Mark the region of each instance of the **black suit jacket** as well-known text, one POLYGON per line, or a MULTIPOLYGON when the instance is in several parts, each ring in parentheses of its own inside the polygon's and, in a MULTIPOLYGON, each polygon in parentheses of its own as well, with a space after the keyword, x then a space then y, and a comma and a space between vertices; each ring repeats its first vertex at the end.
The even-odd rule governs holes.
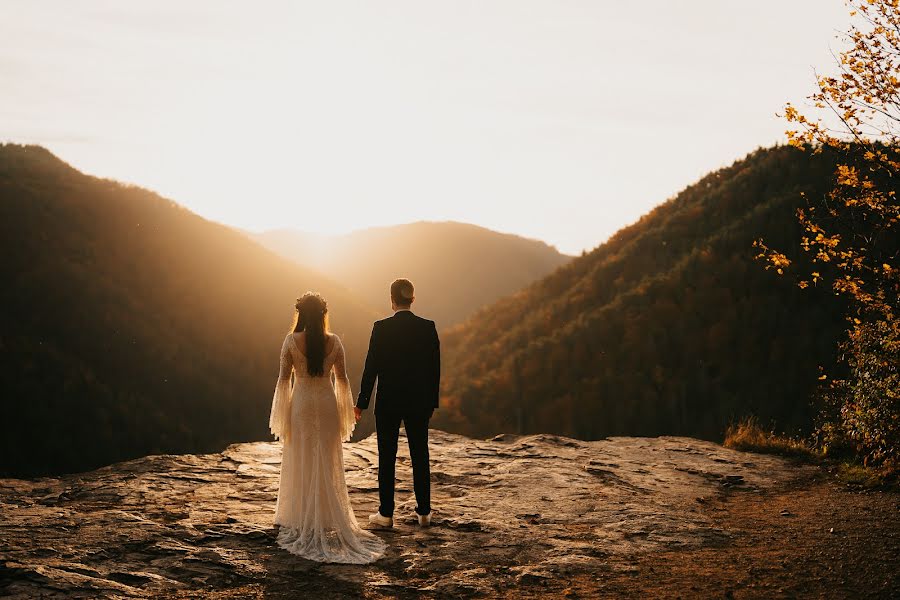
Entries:
POLYGON ((400 416, 428 415, 439 405, 440 359, 440 343, 434 322, 420 317, 409 311, 401 310, 390 317, 376 322, 373 327, 359 394, 356 405, 360 409, 368 408, 377 378, 377 400, 375 408, 376 414, 389 412, 400 416))

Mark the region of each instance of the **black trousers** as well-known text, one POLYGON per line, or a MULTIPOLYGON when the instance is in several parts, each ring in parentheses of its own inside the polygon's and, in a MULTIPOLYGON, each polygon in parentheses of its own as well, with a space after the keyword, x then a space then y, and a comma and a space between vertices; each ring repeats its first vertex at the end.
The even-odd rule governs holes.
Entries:
POLYGON ((416 512, 422 516, 431 512, 430 497, 430 471, 428 441, 428 428, 431 412, 421 415, 376 414, 376 430, 379 459, 378 479, 380 504, 379 511, 383 516, 392 516, 394 509, 395 479, 395 468, 399 437, 399 429, 402 421, 405 427, 412 465, 414 489, 417 504, 416 512))

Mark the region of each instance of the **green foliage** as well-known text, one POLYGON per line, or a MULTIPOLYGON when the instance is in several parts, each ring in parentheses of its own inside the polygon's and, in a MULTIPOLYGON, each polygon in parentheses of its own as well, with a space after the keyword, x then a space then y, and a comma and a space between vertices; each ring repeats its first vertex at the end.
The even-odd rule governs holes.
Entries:
POLYGON ((513 296, 480 311, 468 321, 444 334, 444 407, 435 414, 435 425, 466 434, 483 436, 505 431, 529 433, 550 432, 591 440, 610 435, 691 435, 719 441, 728 425, 748 414, 786 430, 808 432, 819 408, 811 403, 821 365, 831 371, 843 327, 844 301, 827 288, 813 285, 804 290, 755 264, 752 242, 761 235, 783 246, 799 248, 800 228, 795 217, 802 193, 809 197, 824 195, 836 165, 830 152, 812 155, 788 146, 758 150, 735 164, 709 174, 602 245, 513 296))
MULTIPOLYGON (((813 257, 812 280, 830 284, 834 291, 849 299, 853 324, 843 348, 843 361, 850 373, 836 378, 826 396, 830 406, 820 431, 828 451, 848 449, 865 463, 900 464, 900 382, 897 377, 900 303, 900 203, 896 184, 900 168, 900 4, 897 0, 846 0, 853 20, 844 37, 845 48, 836 58, 836 74, 817 76, 818 90, 811 95, 808 114, 788 103, 784 116, 796 129, 787 131, 789 143, 816 153, 827 149, 840 157, 826 194, 810 197, 808 205, 797 210, 798 221, 803 228, 801 247, 813 257)), ((781 274, 792 263, 790 251, 759 240, 760 255, 781 274)), ((797 271, 809 273, 808 267, 797 271)), ((801 288, 809 281, 799 281, 801 288)))
POLYGON ((332 329, 344 337, 352 375, 359 376, 373 316, 337 285, 267 251, 233 230, 210 222, 149 191, 83 175, 38 146, 0 145, 0 281, 0 384, 3 390, 0 426, 0 475, 23 476, 81 470, 145 454, 217 451, 231 442, 270 439, 267 422, 281 343, 291 321, 295 297, 308 289, 317 289, 327 296, 334 316, 332 329))
POLYGON ((821 429, 824 448, 842 449, 849 448, 867 464, 885 464, 900 468, 900 321, 893 319, 857 322, 850 333, 850 338, 843 346, 850 371, 846 377, 835 381, 825 395, 829 402, 825 421, 821 429))

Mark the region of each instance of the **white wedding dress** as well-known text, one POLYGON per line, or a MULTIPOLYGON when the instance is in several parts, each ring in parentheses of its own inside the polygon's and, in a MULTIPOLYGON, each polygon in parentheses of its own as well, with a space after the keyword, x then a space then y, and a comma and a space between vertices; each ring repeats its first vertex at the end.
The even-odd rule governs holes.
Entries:
POLYGON ((281 353, 280 371, 274 394, 269 429, 284 442, 280 482, 274 522, 280 526, 276 544, 295 555, 319 562, 363 564, 373 562, 383 555, 385 547, 381 539, 359 526, 351 506, 344 475, 342 441, 349 440, 355 425, 352 394, 346 370, 344 349, 338 336, 332 334, 333 344, 324 361, 324 375, 315 377, 309 375, 304 354, 299 350, 295 333, 291 333, 285 338, 281 353))

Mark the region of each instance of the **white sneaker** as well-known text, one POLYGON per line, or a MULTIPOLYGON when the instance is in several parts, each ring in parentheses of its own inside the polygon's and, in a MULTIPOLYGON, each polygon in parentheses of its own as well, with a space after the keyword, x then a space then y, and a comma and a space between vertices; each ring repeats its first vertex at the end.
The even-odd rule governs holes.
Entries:
POLYGON ((431 524, 432 513, 430 512, 425 515, 418 515, 417 513, 419 525, 422 527, 429 527, 431 524))
POLYGON ((380 514, 380 512, 376 512, 369 516, 369 523, 374 526, 380 528, 393 528, 393 519, 390 517, 386 517, 380 514))

